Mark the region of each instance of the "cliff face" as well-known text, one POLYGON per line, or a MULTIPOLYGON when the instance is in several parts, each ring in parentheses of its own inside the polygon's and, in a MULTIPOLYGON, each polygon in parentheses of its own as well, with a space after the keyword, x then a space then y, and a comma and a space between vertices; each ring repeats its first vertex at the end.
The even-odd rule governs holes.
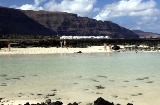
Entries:
POLYGON ((52 30, 48 28, 47 28, 42 25, 38 23, 34 20, 30 18, 22 12, 23 11, 8 8, 0 7, 0 34, 12 34, 29 35, 51 35, 57 33, 52 30))
POLYGON ((110 36, 114 38, 138 38, 139 36, 127 29, 109 21, 104 21, 106 22, 99 21, 85 17, 79 17, 75 14, 73 14, 62 12, 54 12, 38 11, 34 11, 28 10, 30 11, 25 11, 13 9, 4 8, 0 7, 0 34, 29 34, 36 35, 34 34, 41 35, 78 35, 76 36, 81 35, 79 36, 88 35, 95 36, 106 35, 110 36))

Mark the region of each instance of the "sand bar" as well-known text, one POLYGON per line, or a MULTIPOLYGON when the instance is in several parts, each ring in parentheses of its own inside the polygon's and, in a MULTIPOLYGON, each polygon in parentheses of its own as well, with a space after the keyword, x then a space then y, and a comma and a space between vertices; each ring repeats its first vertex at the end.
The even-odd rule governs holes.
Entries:
POLYGON ((46 48, 39 47, 27 48, 11 48, 10 52, 8 49, 9 48, 3 48, 0 50, 0 54, 47 54, 62 53, 75 53, 81 51, 83 53, 88 53, 103 52, 112 52, 109 48, 108 46, 106 49, 107 50, 104 50, 104 46, 91 46, 93 47, 81 48, 58 48, 54 47, 46 48))

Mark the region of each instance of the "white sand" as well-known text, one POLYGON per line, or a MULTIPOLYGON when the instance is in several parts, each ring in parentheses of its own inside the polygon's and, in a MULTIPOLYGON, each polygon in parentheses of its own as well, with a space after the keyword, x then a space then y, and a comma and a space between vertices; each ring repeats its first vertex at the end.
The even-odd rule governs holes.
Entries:
MULTIPOLYGON (((75 53, 81 51, 83 53, 91 53, 104 52, 102 53, 106 52, 110 52, 114 51, 110 49, 108 45, 106 48, 106 49, 105 51, 104 46, 90 46, 92 47, 82 48, 61 48, 51 47, 47 48, 39 47, 23 48, 11 48, 10 52, 8 48, 2 48, 0 51, 0 53, 1 55, 6 54, 48 54, 63 53, 75 53)), ((141 52, 160 52, 158 51, 146 51, 142 50, 144 51, 138 51, 141 52)), ((125 47, 121 45, 120 44, 120 48, 124 49, 123 48, 125 47)))
POLYGON ((8 49, 9 48, 3 48, 0 50, 0 54, 47 54, 62 53, 75 53, 81 51, 83 53, 87 53, 102 52, 111 52, 111 51, 108 46, 106 50, 104 50, 104 46, 91 46, 93 47, 81 48, 58 48, 54 47, 46 48, 35 47, 31 48, 11 48, 10 52, 8 49))

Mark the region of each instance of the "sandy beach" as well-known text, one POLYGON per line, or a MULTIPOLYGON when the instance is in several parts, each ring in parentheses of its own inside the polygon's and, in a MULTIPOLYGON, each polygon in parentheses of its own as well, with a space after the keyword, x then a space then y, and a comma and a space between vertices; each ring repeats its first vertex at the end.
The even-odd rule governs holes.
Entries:
MULTIPOLYGON (((49 54, 64 53, 79 53, 77 52, 86 53, 99 53, 112 52, 115 50, 111 50, 108 45, 107 47, 106 45, 106 48, 103 47, 105 46, 90 46, 86 48, 64 48, 58 47, 60 48, 54 47, 45 48, 43 47, 36 47, 20 48, 12 48, 11 46, 10 50, 10 52, 8 48, 1 48, 0 53, 1 55, 6 54, 49 54)), ((136 50, 138 51, 133 50, 133 51, 138 52, 160 52, 157 50, 136 50)), ((124 46, 125 47, 126 46, 120 45, 119 45, 121 49, 117 51, 125 52, 129 50, 125 50, 124 46)))
POLYGON ((109 48, 108 46, 105 51, 104 46, 91 46, 93 47, 81 48, 58 48, 54 47, 46 48, 37 47, 29 48, 12 48, 11 47, 10 52, 8 48, 3 48, 0 50, 0 54, 47 54, 62 53, 76 53, 80 51, 83 53, 88 53, 103 52, 112 52, 109 48))

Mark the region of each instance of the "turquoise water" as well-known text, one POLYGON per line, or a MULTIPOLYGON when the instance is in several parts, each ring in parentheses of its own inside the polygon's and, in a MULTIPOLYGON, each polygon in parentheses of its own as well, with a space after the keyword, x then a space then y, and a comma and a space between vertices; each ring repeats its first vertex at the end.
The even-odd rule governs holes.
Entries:
POLYGON ((56 90, 56 95, 53 97, 48 97, 54 100, 60 99, 64 100, 85 101, 95 99, 100 96, 112 101, 116 102, 125 103, 133 101, 133 103, 139 102, 143 104, 140 105, 150 105, 154 102, 157 103, 157 97, 159 97, 160 89, 160 69, 160 53, 148 53, 142 52, 138 53, 132 52, 127 52, 119 53, 113 52, 115 53, 106 53, 74 54, 62 54, 40 55, 0 55, 0 97, 3 97, 11 99, 46 99, 47 94, 50 94, 52 90, 56 90), (106 88, 102 89, 98 89, 95 87, 100 85, 106 88), (140 93, 144 95, 136 95, 140 93), (40 93, 42 95, 36 95, 40 93), (147 101, 141 101, 143 100, 149 100, 147 101), (7 86, 2 86, 5 84, 7 86))

